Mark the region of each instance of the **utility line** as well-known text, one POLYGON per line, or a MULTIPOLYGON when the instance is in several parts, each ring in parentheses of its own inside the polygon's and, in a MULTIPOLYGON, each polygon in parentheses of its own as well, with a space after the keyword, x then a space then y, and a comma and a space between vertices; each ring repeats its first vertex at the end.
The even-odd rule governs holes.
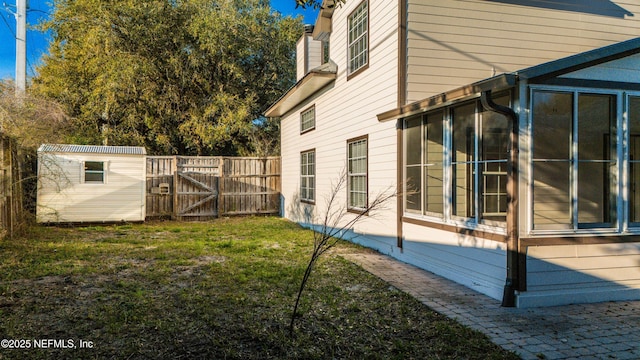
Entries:
MULTIPOLYGON (((0 16, 5 24, 9 30, 13 38, 17 40, 17 35, 16 33, 0 10, 0 16)), ((51 12, 38 9, 28 8, 27 7, 25 16, 31 12, 36 12, 44 14, 49 17, 51 12)), ((36 72, 34 67, 28 56, 25 60, 27 66, 31 72, 31 74, 35 74, 36 72)), ((15 16, 17 15, 9 9, 9 5, 3 2, 4 9, 15 16)), ((27 42, 27 37, 31 37, 28 31, 25 35, 25 42, 27 42)), ((42 14, 38 19, 39 22, 42 18, 42 14)), ((33 55, 33 50, 31 50, 31 54, 33 55)))
MULTIPOLYGON (((4 22, 14 38, 14 40, 17 36, 15 32, 9 23, 8 23, 6 18, 2 15, 0 15, 0 16, 4 22)), ((38 9, 28 8, 26 13, 34 12, 38 12, 49 16, 52 14, 48 11, 46 11, 38 9)), ((4 6, 7 11, 13 14, 10 10, 6 9, 9 6, 5 3, 3 3, 4 6)), ((40 21, 41 17, 37 19, 40 21)))
POLYGON ((12 29, 10 25, 7 21, 4 16, 1 16, 3 21, 7 26, 7 27, 13 36, 15 40, 16 37, 16 34, 14 30, 12 29))

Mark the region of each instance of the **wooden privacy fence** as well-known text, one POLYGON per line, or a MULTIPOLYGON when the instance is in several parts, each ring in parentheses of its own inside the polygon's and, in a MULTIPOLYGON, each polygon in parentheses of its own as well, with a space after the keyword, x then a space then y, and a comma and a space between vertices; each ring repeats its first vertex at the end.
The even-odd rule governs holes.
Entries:
POLYGON ((147 218, 170 217, 179 220, 205 220, 221 216, 267 214, 278 214, 280 210, 280 157, 257 158, 249 157, 201 157, 179 156, 148 156, 146 166, 146 184, 147 188, 146 211, 147 218))
POLYGON ((22 204, 22 183, 20 180, 20 168, 18 160, 16 143, 6 136, 0 133, 0 237, 5 236, 13 236, 21 220, 23 211, 22 204))

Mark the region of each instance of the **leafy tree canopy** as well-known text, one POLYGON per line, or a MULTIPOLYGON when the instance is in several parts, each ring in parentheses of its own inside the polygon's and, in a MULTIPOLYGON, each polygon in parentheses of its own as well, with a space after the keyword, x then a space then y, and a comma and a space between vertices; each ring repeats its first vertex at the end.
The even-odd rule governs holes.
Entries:
POLYGON ((264 119, 257 121, 261 113, 295 82, 295 44, 303 30, 301 18, 284 17, 272 11, 267 0, 56 0, 52 17, 42 28, 53 32, 53 40, 33 83, 34 90, 58 101, 72 118, 73 127, 69 141, 77 143, 107 143, 113 145, 144 145, 151 154, 232 155, 253 153, 254 149, 249 139, 255 137, 256 127, 273 132, 272 137, 277 137, 278 126, 264 119))
POLYGON ((0 127, 2 134, 10 137, 16 141, 20 149, 31 155, 35 155, 36 150, 43 142, 57 142, 62 140, 64 134, 68 131, 69 119, 61 108, 56 102, 28 93, 23 94, 17 98, 15 91, 15 84, 7 80, 0 80, 0 127))
MULTIPOLYGON (((323 1, 321 0, 295 0, 296 4, 296 7, 308 8, 312 8, 316 9, 324 7, 323 6, 323 1)), ((346 0, 335 0, 331 1, 328 1, 326 5, 325 6, 329 8, 332 8, 336 6, 340 6, 346 2, 346 0)))

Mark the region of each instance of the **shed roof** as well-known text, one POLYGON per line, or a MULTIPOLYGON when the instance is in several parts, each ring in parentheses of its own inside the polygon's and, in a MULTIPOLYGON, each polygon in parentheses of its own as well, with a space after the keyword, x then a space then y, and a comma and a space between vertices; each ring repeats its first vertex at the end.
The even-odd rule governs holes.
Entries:
POLYGON ((88 145, 55 144, 43 144, 39 147, 38 152, 55 153, 80 153, 103 154, 135 155, 146 155, 146 151, 144 147, 130 146, 110 146, 88 145))

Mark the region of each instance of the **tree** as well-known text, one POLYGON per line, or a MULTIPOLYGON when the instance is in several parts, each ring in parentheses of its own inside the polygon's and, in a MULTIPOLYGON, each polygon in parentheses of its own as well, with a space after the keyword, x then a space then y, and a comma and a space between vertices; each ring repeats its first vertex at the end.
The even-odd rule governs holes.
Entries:
POLYGON ((73 119, 73 128, 68 141, 79 143, 107 143, 113 145, 143 145, 153 154, 230 155, 254 153, 250 138, 263 122, 255 122, 264 110, 295 82, 295 44, 302 31, 301 19, 282 16, 272 11, 267 0, 143 0, 57 0, 51 19, 43 25, 43 29, 52 31, 53 40, 34 81, 34 90, 58 101, 73 119))
POLYGON ((62 139, 69 126, 69 119, 62 109, 60 105, 53 101, 39 97, 28 92, 19 98, 15 96, 14 84, 8 81, 0 81, 0 128, 3 136, 7 136, 15 140, 19 148, 34 155, 38 147, 45 142, 55 142, 62 139))
POLYGON ((366 218, 373 218, 379 210, 383 209, 390 200, 396 197, 396 192, 389 188, 377 194, 360 212, 353 214, 348 214, 345 204, 340 205, 339 195, 342 194, 345 187, 348 181, 346 171, 343 171, 338 178, 338 181, 332 185, 331 190, 326 201, 326 206, 324 215, 321 221, 319 228, 314 229, 313 235, 314 245, 313 250, 299 287, 289 326, 289 334, 293 334, 295 322, 301 297, 315 265, 321 256, 335 246, 340 240, 339 236, 349 231, 358 223, 366 218))
MULTIPOLYGON (((317 9, 322 8, 322 5, 323 1, 321 0, 295 0, 296 4, 296 9, 297 7, 308 8, 312 8, 317 9)), ((332 8, 336 6, 340 6, 346 2, 346 0, 333 0, 335 1, 330 1, 327 6, 327 7, 332 8)))
MULTIPOLYGON (((19 228, 28 218, 24 216, 35 212, 37 181, 36 150, 43 143, 60 142, 68 131, 70 120, 58 103, 35 95, 28 91, 19 97, 15 97, 14 84, 8 81, 0 81, 0 125, 2 142, 9 140, 12 148, 9 162, 11 165, 4 164, 3 172, 0 176, 5 191, 10 190, 9 199, 4 201, 17 201, 21 205, 12 209, 12 216, 14 221, 18 221, 15 225, 19 228), (26 214, 21 210, 27 210, 26 214)), ((3 161, 7 161, 6 157, 3 161)))

